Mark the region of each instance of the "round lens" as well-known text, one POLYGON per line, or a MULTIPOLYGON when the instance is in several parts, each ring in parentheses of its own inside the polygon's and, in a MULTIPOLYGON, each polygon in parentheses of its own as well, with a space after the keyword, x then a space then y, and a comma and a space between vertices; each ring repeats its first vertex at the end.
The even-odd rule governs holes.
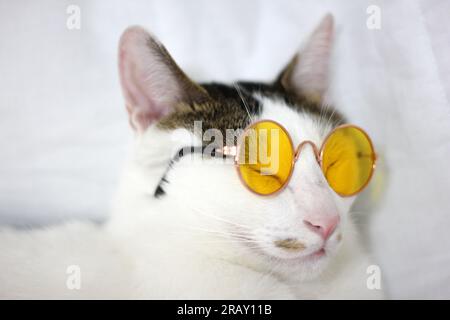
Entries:
POLYGON ((356 127, 349 126, 336 129, 326 140, 322 152, 322 170, 329 184, 335 192, 343 196, 350 196, 355 194, 362 190, 367 184, 372 176, 375 160, 375 153, 371 141, 364 131, 356 127))
POLYGON ((272 121, 262 121, 256 123, 247 129, 241 137, 238 150, 238 170, 242 180, 247 187, 254 192, 261 195, 269 195, 281 190, 290 177, 293 167, 294 152, 291 140, 286 131, 278 124, 272 121))

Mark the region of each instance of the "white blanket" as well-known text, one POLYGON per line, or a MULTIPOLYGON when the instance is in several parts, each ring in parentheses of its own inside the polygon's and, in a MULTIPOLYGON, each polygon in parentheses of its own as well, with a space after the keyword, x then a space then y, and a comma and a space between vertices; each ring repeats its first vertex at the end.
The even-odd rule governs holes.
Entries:
POLYGON ((196 80, 271 80, 326 12, 334 13, 337 26, 331 99, 353 122, 368 130, 380 154, 379 168, 372 184, 355 209, 362 231, 382 270, 383 283, 391 298, 450 298, 450 159, 450 2, 445 0, 365 1, 243 1, 239 0, 215 1, 69 1, 81 8, 81 30, 68 30, 66 25, 68 1, 0 1, 0 223, 27 225, 43 224, 71 218, 101 219, 105 217, 132 139, 117 77, 116 57, 117 41, 123 29, 132 24, 141 24, 158 36, 181 66, 196 80), (370 29, 366 27, 368 5, 377 5, 381 11, 381 29, 370 29))

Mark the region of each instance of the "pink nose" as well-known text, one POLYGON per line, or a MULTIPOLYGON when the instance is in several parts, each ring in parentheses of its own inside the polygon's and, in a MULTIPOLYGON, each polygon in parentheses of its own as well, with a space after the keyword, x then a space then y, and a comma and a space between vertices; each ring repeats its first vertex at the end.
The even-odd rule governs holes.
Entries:
POLYGON ((339 215, 316 215, 314 216, 308 217, 303 221, 306 226, 314 232, 319 234, 326 241, 333 232, 338 224, 340 220, 339 215))

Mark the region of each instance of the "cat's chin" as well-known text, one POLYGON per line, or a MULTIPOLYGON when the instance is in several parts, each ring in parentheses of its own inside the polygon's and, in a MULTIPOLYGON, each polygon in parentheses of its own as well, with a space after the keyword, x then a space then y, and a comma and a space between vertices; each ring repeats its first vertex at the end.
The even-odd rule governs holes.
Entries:
POLYGON ((322 248, 310 254, 301 256, 292 257, 280 256, 272 253, 259 251, 258 254, 262 259, 268 268, 273 272, 275 272, 290 278, 294 278, 300 281, 311 280, 317 278, 327 267, 335 254, 331 250, 329 251, 322 248))
POLYGON ((293 275, 296 280, 304 281, 308 280, 312 280, 320 276, 327 267, 331 259, 330 255, 326 253, 321 253, 317 252, 307 256, 299 258, 293 259, 278 259, 279 269, 282 273, 285 273, 291 278, 293 275))

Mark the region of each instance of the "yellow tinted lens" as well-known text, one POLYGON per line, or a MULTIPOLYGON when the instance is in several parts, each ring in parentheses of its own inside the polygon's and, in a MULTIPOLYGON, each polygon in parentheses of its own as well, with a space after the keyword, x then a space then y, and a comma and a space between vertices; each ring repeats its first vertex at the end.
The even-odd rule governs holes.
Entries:
POLYGON ((240 140, 238 159, 238 168, 241 178, 248 188, 257 193, 263 195, 268 195, 277 192, 282 188, 289 178, 291 174, 294 154, 292 144, 288 135, 282 127, 274 122, 270 121, 263 121, 255 124, 246 131, 240 140))
POLYGON ((372 174, 375 160, 375 156, 373 148, 368 136, 360 129, 351 126, 336 129, 328 138, 325 142, 322 157, 322 170, 328 182, 335 192, 344 196, 350 196, 360 191, 368 182, 372 174))

